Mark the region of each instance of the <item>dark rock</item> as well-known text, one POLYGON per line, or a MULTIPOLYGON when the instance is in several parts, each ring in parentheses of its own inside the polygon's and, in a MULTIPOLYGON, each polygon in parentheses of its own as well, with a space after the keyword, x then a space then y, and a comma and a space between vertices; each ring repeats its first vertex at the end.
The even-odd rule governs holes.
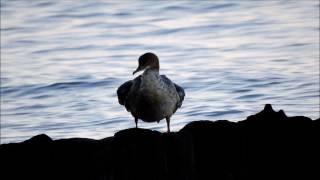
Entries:
POLYGON ((48 144, 52 142, 52 139, 48 136, 45 134, 40 134, 38 135, 37 135, 33 137, 28 140, 27 140, 22 143, 28 144, 32 144, 30 145, 35 144, 33 145, 42 144, 48 144))
POLYGON ((151 180, 192 180, 211 179, 226 180, 249 179, 319 179, 318 170, 316 165, 319 161, 319 139, 320 126, 319 119, 315 120, 301 116, 287 117, 283 111, 275 112, 270 105, 266 105, 262 111, 236 123, 224 120, 216 121, 198 121, 189 123, 177 133, 165 133, 144 129, 128 129, 117 132, 114 136, 98 140, 82 138, 77 138, 54 140, 43 134, 35 136, 30 139, 20 143, 1 144, 0 148, 1 160, 1 179, 57 179, 122 180, 146 179, 151 180))

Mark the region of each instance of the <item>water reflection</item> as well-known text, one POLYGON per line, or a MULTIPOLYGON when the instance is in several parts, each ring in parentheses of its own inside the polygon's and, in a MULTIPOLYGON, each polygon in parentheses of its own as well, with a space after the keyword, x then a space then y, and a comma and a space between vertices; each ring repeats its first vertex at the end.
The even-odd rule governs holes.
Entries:
MULTIPOLYGON (((290 1, 218 2, 202 1, 195 4, 188 1, 166 2, 153 2, 143 1, 130 4, 119 2, 103 2, 99 1, 81 2, 61 1, 53 2, 44 0, 28 2, 24 1, 1 1, 1 142, 19 141, 40 133, 45 133, 56 138, 81 136, 80 137, 100 138, 111 135, 118 130, 134 126, 134 122, 129 114, 118 104, 115 92, 119 85, 132 77, 131 73, 137 65, 137 58, 148 50, 159 54, 162 72, 185 88, 187 96, 182 108, 172 117, 172 129, 176 131, 190 121, 205 119, 215 120, 219 119, 240 120, 262 108, 265 103, 272 103, 276 109, 284 108, 288 115, 304 115, 313 118, 319 118, 319 3, 315 1, 290 1)), ((140 127, 165 131, 165 122, 148 124, 141 122, 140 127)))

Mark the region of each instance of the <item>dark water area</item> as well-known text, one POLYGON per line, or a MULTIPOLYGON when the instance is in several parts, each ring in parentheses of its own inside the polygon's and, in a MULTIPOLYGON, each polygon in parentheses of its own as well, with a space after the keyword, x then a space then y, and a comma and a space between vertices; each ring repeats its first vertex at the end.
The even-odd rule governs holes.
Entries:
MULTIPOLYGON (((265 103, 271 103, 276 110, 283 108, 288 116, 303 115, 314 119, 319 118, 319 5, 319 1, 219 1, 215 2, 207 1, 196 2, 189 1, 163 2, 139 1, 130 3, 122 2, 83 1, 75 3, 74 1, 15 1, 3 0, 1 4, 1 143, 21 141, 40 133, 45 133, 54 138, 82 137, 99 138, 110 136, 120 130, 135 126, 131 115, 117 102, 116 89, 125 81, 133 78, 132 73, 137 66, 137 60, 140 55, 150 51, 155 53, 160 57, 161 74, 165 74, 184 88, 186 92, 186 97, 182 107, 172 117, 171 130, 179 130, 190 121, 227 119, 233 121, 239 121, 261 109, 265 103)), ((158 123, 139 123, 139 127, 162 131, 166 130, 165 120, 158 123)))

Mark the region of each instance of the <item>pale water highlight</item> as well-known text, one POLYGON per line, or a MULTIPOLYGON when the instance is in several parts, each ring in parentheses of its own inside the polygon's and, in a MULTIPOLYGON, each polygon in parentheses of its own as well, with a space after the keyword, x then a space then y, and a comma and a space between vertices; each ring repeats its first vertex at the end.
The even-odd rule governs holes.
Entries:
MULTIPOLYGON (((284 109, 288 116, 303 115, 314 119, 319 117, 319 1, 288 1, 284 0, 268 1, 175 1, 138 1, 132 2, 90 1, 19 1, 3 0, 1 4, 1 143, 22 141, 40 133, 45 133, 54 138, 84 137, 97 139, 112 135, 117 131, 135 126, 133 118, 117 101, 116 91, 120 84, 135 77, 131 74, 138 65, 137 59, 142 54, 150 51, 156 53, 160 59, 161 72, 186 89, 186 96, 183 105, 173 116, 171 122, 171 130, 178 130, 191 121, 228 119, 234 121, 243 120, 249 115, 261 110, 266 103, 271 103, 276 110, 284 109)), ((165 120, 158 123, 144 123, 140 121, 138 127, 166 131, 165 120)))

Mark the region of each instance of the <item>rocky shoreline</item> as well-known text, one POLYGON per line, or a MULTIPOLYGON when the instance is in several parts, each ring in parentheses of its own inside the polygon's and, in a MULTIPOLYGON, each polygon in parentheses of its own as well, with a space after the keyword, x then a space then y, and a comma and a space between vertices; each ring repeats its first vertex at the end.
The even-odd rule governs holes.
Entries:
POLYGON ((196 121, 188 124, 178 132, 168 133, 136 128, 128 129, 117 132, 114 136, 98 140, 82 138, 76 138, 53 140, 45 134, 35 136, 30 139, 20 143, 0 144, 1 164, 1 177, 5 179, 57 179, 116 180, 170 180, 200 180, 209 179, 226 180, 249 179, 320 179, 317 163, 319 163, 320 119, 314 120, 303 116, 287 117, 283 111, 275 112, 268 103, 262 111, 249 117, 245 120, 237 122, 231 122, 224 120, 214 121, 196 121))

